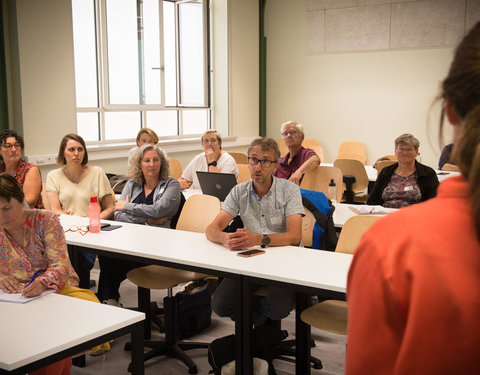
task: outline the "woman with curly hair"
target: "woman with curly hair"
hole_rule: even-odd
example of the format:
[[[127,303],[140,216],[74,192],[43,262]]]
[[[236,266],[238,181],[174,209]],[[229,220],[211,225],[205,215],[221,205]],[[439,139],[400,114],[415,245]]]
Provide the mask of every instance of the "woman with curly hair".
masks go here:
[[[129,171],[130,180],[126,184],[119,199],[115,205],[115,220],[131,223],[152,225],[170,228],[172,218],[178,211],[181,199],[180,185],[177,179],[167,177],[169,173],[168,161],[164,153],[158,146],[147,144],[140,147],[133,156]],[[118,290],[121,283],[126,277],[126,273],[132,269],[144,265],[139,263],[130,262],[99,256],[100,268],[99,286],[97,294],[100,300],[108,304],[119,305],[119,294]]]

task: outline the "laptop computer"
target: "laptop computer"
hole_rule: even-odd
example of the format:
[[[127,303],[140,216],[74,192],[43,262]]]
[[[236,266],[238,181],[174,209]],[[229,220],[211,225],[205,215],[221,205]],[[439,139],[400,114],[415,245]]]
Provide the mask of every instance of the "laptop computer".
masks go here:
[[[222,203],[230,191],[237,183],[235,175],[230,173],[205,172],[201,171],[196,171],[197,175],[201,188],[203,194],[210,195],[217,197]]]

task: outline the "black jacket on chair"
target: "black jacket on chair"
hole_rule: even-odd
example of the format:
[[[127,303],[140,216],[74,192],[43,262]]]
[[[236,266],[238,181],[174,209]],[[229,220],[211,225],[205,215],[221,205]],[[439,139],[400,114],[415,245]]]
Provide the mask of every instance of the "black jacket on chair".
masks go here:
[[[431,168],[416,161],[415,162],[415,166],[417,177],[417,181],[421,194],[421,200],[422,202],[436,196],[437,188],[439,184],[438,178],[436,172]],[[387,185],[389,183],[394,172],[398,168],[398,163],[392,165],[382,169],[369,195],[367,204],[372,205],[383,205],[382,193]]]

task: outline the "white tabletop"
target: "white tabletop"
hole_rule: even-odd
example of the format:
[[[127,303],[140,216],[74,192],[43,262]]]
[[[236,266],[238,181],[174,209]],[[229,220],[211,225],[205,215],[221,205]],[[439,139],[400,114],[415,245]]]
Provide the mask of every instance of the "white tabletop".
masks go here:
[[[344,203],[338,203],[334,203],[335,209],[333,216],[333,220],[336,228],[340,228],[344,225],[347,220],[354,216],[359,215],[353,211],[352,211],[351,207],[356,208],[360,207],[365,208],[371,208],[379,206],[363,205],[355,205]],[[387,208],[381,207],[382,211],[386,211],[388,213],[397,211],[398,209],[391,208]],[[374,212],[369,215],[383,216],[387,214],[384,213],[376,213]]]
[[[11,371],[31,363],[101,336],[144,320],[145,315],[141,313],[75,298],[60,295],[53,293],[23,304],[0,302],[0,330],[2,337],[0,344],[0,369]]]
[[[68,244],[109,251],[115,253],[191,266],[197,268],[262,278],[276,281],[341,292],[346,292],[346,277],[351,259],[350,255],[334,253],[291,246],[267,248],[266,254],[259,256],[248,258],[239,257],[235,251],[231,251],[222,245],[213,243],[206,239],[205,234],[125,223],[118,223],[123,227],[112,231],[96,233],[88,233],[84,236],[76,232],[66,232]],[[87,223],[88,219],[74,216],[61,215],[60,220],[65,230],[69,228],[71,224],[82,225]]]

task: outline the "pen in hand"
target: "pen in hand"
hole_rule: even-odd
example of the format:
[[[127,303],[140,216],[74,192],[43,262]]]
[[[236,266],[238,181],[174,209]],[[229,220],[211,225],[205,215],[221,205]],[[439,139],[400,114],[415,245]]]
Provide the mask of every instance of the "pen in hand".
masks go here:
[[[34,281],[39,274],[40,272],[40,270],[36,270],[29,282],[26,286],[27,287]]]

